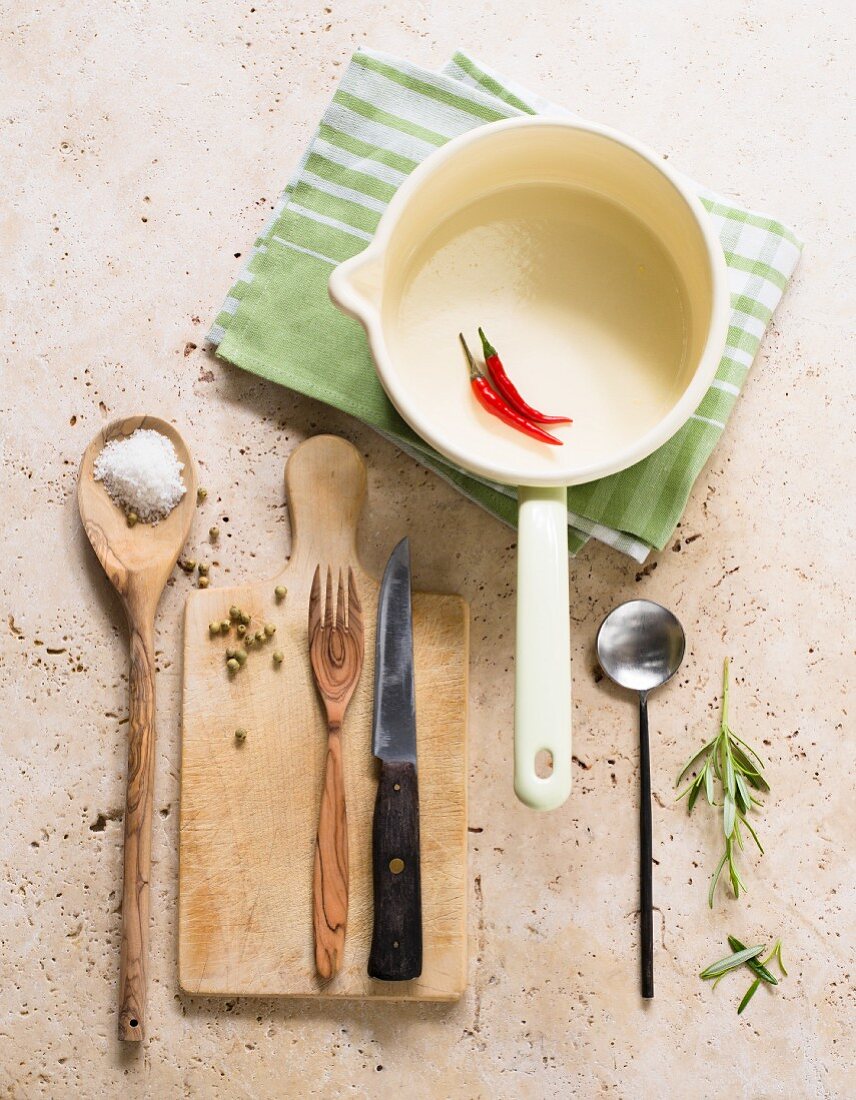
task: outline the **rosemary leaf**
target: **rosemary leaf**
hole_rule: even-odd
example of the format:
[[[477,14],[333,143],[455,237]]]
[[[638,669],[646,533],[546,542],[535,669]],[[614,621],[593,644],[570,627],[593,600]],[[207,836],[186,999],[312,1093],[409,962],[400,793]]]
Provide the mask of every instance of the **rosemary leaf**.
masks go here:
[[[717,977],[741,966],[750,958],[755,958],[766,950],[763,944],[736,952],[710,965],[700,972],[700,977],[705,980]]]
[[[726,838],[730,838],[734,830],[736,807],[734,799],[730,792],[726,790],[723,807],[723,827]]]
[[[725,749],[725,784],[728,794],[734,799],[736,791],[735,772],[731,754],[728,750],[728,740],[724,741]]]
[[[750,812],[751,801],[751,797],[743,774],[738,772],[735,776],[736,785],[735,794],[735,799],[740,812],[743,814]]]
[[[708,899],[709,907],[713,909],[713,901],[716,887],[728,855],[727,849],[722,856],[711,879],[709,890]]]
[[[728,848],[728,860],[729,874],[735,899],[739,898],[741,889],[745,893],[745,886],[740,876],[733,858],[733,847],[730,840],[727,842]]]
[[[692,781],[676,798],[676,801],[680,801],[689,794],[690,794],[694,787],[696,781]]]
[[[756,844],[761,854],[764,855],[764,850],[753,828],[749,822],[745,817],[742,817],[742,822],[749,832]]]
[[[729,729],[730,734],[732,739],[754,756],[761,770],[765,766],[763,761],[756,751],[745,741],[737,735],[734,731]],[[727,675],[727,667],[726,669],[726,677]]]
[[[706,793],[707,800],[709,805],[714,806],[713,773],[711,767],[707,764],[704,770]]]
[[[743,747],[743,743],[729,727],[726,731],[732,740],[732,745],[731,749],[734,760],[740,767],[743,772],[751,782],[758,785],[760,789],[769,789],[763,777],[763,765],[752,761]]]
[[[678,785],[682,781],[685,775],[691,770],[698,760],[707,755],[714,744],[714,739],[701,748],[686,764],[678,777]]]
[[[738,1007],[737,1012],[738,1015],[742,1014],[759,987],[761,980],[760,978],[756,978],[750,986],[741,1001]]]

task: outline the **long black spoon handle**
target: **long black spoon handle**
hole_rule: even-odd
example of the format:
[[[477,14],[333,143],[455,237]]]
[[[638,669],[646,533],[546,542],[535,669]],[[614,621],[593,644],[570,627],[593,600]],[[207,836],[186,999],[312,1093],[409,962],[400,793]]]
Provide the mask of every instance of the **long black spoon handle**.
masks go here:
[[[650,761],[647,701],[647,694],[643,692],[640,696],[640,894],[642,998],[654,998],[653,960],[653,900],[652,867],[653,862]]]

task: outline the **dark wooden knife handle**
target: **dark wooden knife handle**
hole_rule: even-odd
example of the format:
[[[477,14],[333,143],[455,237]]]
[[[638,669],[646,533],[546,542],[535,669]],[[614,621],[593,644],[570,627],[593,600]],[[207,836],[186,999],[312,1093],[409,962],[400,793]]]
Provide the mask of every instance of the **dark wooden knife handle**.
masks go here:
[[[419,977],[422,970],[422,926],[418,788],[416,768],[412,763],[382,763],[373,820],[373,849],[374,921],[368,971],[370,977],[386,981],[405,981]]]

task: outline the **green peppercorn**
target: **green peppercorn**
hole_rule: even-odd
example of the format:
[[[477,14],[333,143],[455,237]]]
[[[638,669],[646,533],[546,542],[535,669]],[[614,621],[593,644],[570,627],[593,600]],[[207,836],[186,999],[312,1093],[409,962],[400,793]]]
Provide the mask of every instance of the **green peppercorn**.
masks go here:
[[[138,521],[139,517],[135,512],[132,511],[127,513],[126,520],[128,527],[134,527]]]
[[[198,587],[203,590],[209,586],[209,577],[206,575],[201,575],[198,580]]]
[[[236,605],[232,605],[229,610],[229,616],[230,620],[236,622],[240,620],[241,611]]]
[[[212,542],[216,542],[219,537],[219,528],[213,525],[209,530],[209,537]]]
[[[199,487],[197,490],[197,501],[200,502],[204,501],[207,497],[208,493],[207,489],[203,487]]]
[[[255,633],[255,640],[256,644],[262,644],[266,640],[266,636],[264,632],[260,630]]]
[[[246,739],[247,735],[247,731],[242,727],[238,727],[235,731],[235,740],[239,743],[243,743]]]
[[[178,562],[180,568],[186,573],[191,573],[195,571],[197,566],[195,559],[183,559]]]
[[[234,674],[240,669],[240,665],[236,658],[232,657],[226,662],[228,671]]]
[[[226,649],[225,654],[225,658],[228,660],[236,657],[236,649],[231,647]]]
[[[266,623],[264,627],[264,632],[265,636],[269,638],[273,636],[276,632],[276,628],[275,624],[270,623]]]
[[[275,587],[274,592],[277,602],[281,602],[285,597],[287,593],[287,589],[284,585],[279,585]]]
[[[235,650],[234,656],[240,665],[244,665],[247,659],[247,651],[243,648],[239,648]]]
[[[272,656],[274,663],[278,665],[282,663],[284,659],[284,654],[279,650],[275,650]]]
[[[209,625],[209,633],[212,637],[217,635],[220,631],[221,625],[219,622],[210,622]]]
[[[236,632],[238,636],[243,637],[246,632],[246,626],[242,623],[239,622],[236,626]]]
[[[239,622],[245,626],[246,626],[250,623],[251,617],[247,612],[241,611],[239,617]]]
[[[223,634],[228,634],[230,630],[231,625],[229,620],[222,620],[220,624],[220,629]]]

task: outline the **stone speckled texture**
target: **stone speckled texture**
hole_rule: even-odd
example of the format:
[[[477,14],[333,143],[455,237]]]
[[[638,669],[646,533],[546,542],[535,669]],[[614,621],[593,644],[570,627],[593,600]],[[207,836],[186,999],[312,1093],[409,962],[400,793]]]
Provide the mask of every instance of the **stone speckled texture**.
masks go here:
[[[854,146],[845,111],[852,84],[853,14],[843,0],[813,8],[789,0],[686,5],[662,1],[549,3],[524,18],[518,6],[339,0],[280,8],[251,1],[88,5],[51,0],[2,13],[2,240],[4,561],[0,576],[0,784],[4,793],[0,935],[0,1092],[11,1097],[392,1095],[401,1086],[411,1098],[582,1096],[827,1097],[852,1095],[854,895],[846,848],[853,840],[853,525],[852,280],[847,277]],[[458,44],[585,115],[637,135],[697,179],[794,224],[808,247],[719,449],[703,475],[673,544],[642,568],[593,543],[573,565],[576,790],[562,811],[539,817],[515,802],[511,787],[514,536],[356,422],[211,360],[202,337],[354,47],[364,43],[438,66]],[[74,486],[81,451],[107,419],[144,410],[174,420],[196,454],[209,495],[190,544],[201,558],[211,522],[222,530],[211,583],[271,574],[290,545],[281,474],[288,451],[310,432],[341,432],[366,455],[371,480],[360,545],[366,566],[377,573],[396,538],[410,534],[418,587],[460,592],[472,603],[470,988],[460,1004],[445,1007],[195,1000],[178,993],[176,971],[179,625],[188,579],[178,572],[163,598],[158,623],[159,692],[149,1039],[142,1049],[121,1049],[115,1038],[127,682],[124,623],[77,521]],[[644,594],[674,608],[689,633],[682,674],[652,701],[657,999],[644,1006],[637,996],[635,704],[594,677],[593,638],[602,616],[619,600]],[[672,796],[678,766],[714,730],[722,657],[734,659],[734,725],[766,751],[773,791],[758,823],[768,854],[745,859],[749,895],[706,908],[706,880],[719,843],[711,814],[687,818]],[[783,935],[791,976],[737,1019],[743,977],[709,989],[696,972],[721,953],[728,931],[750,941]]]

